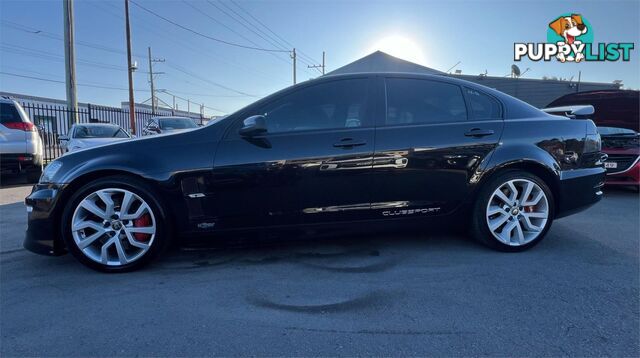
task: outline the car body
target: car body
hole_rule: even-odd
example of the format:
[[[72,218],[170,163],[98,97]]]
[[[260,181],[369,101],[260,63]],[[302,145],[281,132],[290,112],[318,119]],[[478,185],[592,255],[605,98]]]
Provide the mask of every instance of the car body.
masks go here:
[[[37,180],[39,177],[42,169],[43,153],[43,144],[37,128],[31,121],[28,115],[19,103],[14,100],[7,98],[0,98],[0,164],[2,172],[25,173],[32,179]]]
[[[592,105],[595,110],[595,114],[591,117],[597,126],[602,137],[602,150],[609,156],[604,166],[607,170],[606,185],[640,187],[640,145],[639,141],[640,111],[640,91],[628,90],[601,90],[597,91],[579,92],[563,96],[550,103],[548,107],[575,105]]]
[[[154,117],[148,120],[143,129],[143,135],[170,134],[198,128],[198,126],[192,119],[187,117],[167,116],[163,116],[161,117]]]
[[[69,135],[59,137],[60,146],[64,148],[66,153],[101,145],[108,144],[133,138],[124,129],[117,125],[109,123],[82,123],[78,124],[74,124],[69,131]]]
[[[600,200],[605,170],[601,161],[600,140],[593,122],[548,115],[527,104],[495,90],[453,78],[412,74],[365,73],[361,74],[326,76],[290,87],[254,103],[209,126],[170,136],[152,136],[72,153],[57,160],[45,169],[42,179],[25,201],[30,211],[24,247],[37,253],[58,255],[70,250],[79,260],[93,268],[105,271],[122,271],[139,267],[156,255],[171,238],[187,244],[197,239],[218,242],[228,233],[247,232],[266,239],[279,232],[329,232],[362,228],[399,228],[453,220],[453,227],[470,226],[473,235],[485,244],[503,251],[521,251],[538,243],[554,219],[580,210]],[[125,252],[131,245],[149,250],[135,263]],[[148,241],[137,242],[135,234]]]

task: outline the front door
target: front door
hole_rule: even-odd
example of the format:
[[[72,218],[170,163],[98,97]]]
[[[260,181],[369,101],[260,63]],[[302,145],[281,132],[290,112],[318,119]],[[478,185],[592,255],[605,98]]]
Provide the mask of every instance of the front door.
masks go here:
[[[329,81],[294,89],[257,108],[248,110],[231,128],[220,145],[215,159],[213,171],[213,195],[208,205],[209,215],[217,218],[216,228],[245,228],[310,223],[321,223],[356,219],[369,212],[370,172],[373,160],[374,130],[368,94],[371,79],[363,77]],[[251,137],[244,137],[238,134],[242,119],[255,114],[264,114],[268,129],[267,134]]]

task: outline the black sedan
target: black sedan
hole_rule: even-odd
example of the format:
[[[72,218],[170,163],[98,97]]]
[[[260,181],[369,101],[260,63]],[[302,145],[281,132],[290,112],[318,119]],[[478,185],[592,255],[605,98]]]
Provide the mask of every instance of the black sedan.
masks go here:
[[[69,154],[49,164],[26,202],[29,216],[25,247],[36,253],[58,255],[70,251],[79,261],[95,269],[112,272],[136,269],[157,257],[173,242],[184,244],[204,237],[212,243],[239,231],[268,239],[281,230],[309,232],[333,231],[359,227],[399,228],[413,224],[427,230],[428,224],[436,222],[468,227],[470,234],[486,245],[501,251],[522,251],[542,241],[553,220],[585,208],[601,199],[604,174],[599,136],[592,121],[552,116],[509,96],[472,83],[442,76],[379,73],[329,76],[299,84],[265,98],[209,126],[172,135],[147,137]]]

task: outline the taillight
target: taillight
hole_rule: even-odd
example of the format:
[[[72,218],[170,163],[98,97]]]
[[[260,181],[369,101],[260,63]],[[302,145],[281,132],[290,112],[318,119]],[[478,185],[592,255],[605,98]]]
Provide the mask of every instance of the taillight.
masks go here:
[[[600,152],[601,150],[601,138],[600,134],[589,134],[585,137],[584,152],[585,153],[589,153]]]
[[[30,122],[11,122],[7,123],[3,123],[4,126],[10,129],[16,129],[28,132],[35,132],[36,128],[34,124]]]

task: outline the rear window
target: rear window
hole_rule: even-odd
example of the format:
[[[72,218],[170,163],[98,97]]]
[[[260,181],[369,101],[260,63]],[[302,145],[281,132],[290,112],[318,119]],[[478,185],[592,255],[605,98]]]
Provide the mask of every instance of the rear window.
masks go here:
[[[5,123],[22,122],[22,119],[14,105],[9,103],[0,103],[0,123]]]
[[[498,101],[491,97],[474,89],[469,88],[465,88],[465,93],[471,107],[473,119],[479,120],[494,119],[502,119],[501,107]]]
[[[128,136],[121,128],[110,126],[78,126],[76,128],[74,137],[77,138],[128,138]]]
[[[467,110],[460,87],[452,84],[435,81],[416,79],[390,78],[386,80],[387,96],[387,110],[386,125],[405,125],[431,123],[461,122],[467,120]]]
[[[159,119],[159,125],[161,129],[171,130],[172,129],[180,129],[197,128],[197,126],[192,119],[172,118]]]

